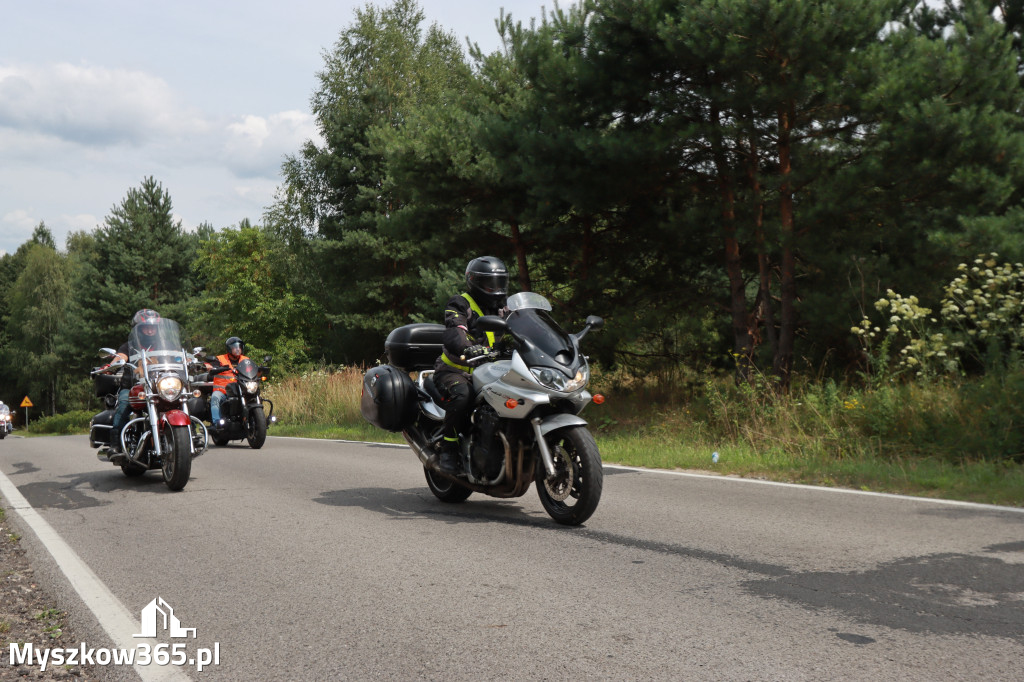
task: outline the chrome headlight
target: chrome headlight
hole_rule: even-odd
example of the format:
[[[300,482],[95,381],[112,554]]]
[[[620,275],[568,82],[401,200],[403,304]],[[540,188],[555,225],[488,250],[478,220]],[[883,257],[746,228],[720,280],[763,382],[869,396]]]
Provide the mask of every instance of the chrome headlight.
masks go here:
[[[177,376],[170,375],[162,377],[157,381],[157,391],[160,397],[167,401],[174,401],[179,398],[183,388],[182,380]]]
[[[560,392],[573,392],[581,389],[587,384],[589,377],[589,367],[583,366],[572,379],[567,379],[564,374],[556,370],[544,367],[538,368],[532,368],[531,371],[538,382],[547,388]]]
[[[244,381],[244,387],[247,393],[251,394],[255,394],[258,390],[259,386],[259,382],[254,380]]]

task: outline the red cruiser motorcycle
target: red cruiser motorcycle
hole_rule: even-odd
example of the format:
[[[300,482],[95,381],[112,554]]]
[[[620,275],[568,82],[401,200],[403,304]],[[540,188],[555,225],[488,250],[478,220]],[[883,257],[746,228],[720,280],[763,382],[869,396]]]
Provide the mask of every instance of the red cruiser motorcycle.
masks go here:
[[[152,469],[160,469],[167,487],[174,491],[182,490],[189,480],[192,459],[203,454],[207,448],[208,434],[202,422],[189,414],[187,402],[192,395],[189,384],[189,366],[193,359],[181,346],[179,325],[171,319],[163,318],[156,322],[135,326],[129,340],[131,350],[128,362],[92,372],[99,392],[101,387],[112,388],[109,378],[100,376],[121,370],[134,372],[136,383],[129,392],[130,419],[121,431],[120,440],[123,453],[111,456],[98,453],[98,458],[120,466],[125,475],[133,477]],[[108,441],[116,400],[106,400],[109,409],[95,416],[90,424],[90,445],[95,448]],[[117,352],[105,347],[100,351],[109,356]]]

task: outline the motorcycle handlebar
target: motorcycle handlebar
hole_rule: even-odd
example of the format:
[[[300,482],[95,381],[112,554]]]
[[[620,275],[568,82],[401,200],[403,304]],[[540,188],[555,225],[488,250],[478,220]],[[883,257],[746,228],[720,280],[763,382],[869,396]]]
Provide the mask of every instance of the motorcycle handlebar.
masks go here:
[[[485,354],[471,358],[467,358],[464,356],[459,357],[471,367],[476,367],[486,362],[496,361],[502,357],[502,352],[495,350],[493,350]]]

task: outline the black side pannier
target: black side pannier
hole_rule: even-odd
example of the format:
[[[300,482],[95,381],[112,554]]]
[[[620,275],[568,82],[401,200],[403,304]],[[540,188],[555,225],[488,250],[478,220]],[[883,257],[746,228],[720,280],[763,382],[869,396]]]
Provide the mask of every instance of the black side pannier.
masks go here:
[[[389,364],[410,371],[433,369],[435,362],[441,354],[444,325],[427,323],[413,323],[394,329],[388,336],[385,342],[385,349]]]
[[[93,375],[94,391],[95,396],[101,398],[109,394],[117,394],[120,389],[120,377],[112,376],[109,374],[98,374]]]
[[[415,416],[416,404],[416,387],[409,375],[402,369],[388,365],[381,365],[372,368],[366,372],[363,380],[360,407],[363,417],[373,425],[391,432],[399,432],[412,423]]]

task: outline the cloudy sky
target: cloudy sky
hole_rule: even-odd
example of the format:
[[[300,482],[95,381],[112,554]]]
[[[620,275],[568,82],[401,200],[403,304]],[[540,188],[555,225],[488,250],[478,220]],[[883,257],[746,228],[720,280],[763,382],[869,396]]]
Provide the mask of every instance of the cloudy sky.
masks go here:
[[[296,152],[316,132],[308,107],[325,54],[369,0],[184,0],[156,3],[143,0],[25,0],[5,3],[0,28],[0,253],[15,251],[44,220],[61,248],[69,231],[95,229],[145,176],[154,176],[170,194],[176,215],[188,230],[205,221],[219,228],[235,225],[245,217],[258,222],[281,180],[279,170],[284,155]],[[428,24],[437,23],[464,42],[467,37],[488,52],[500,47],[494,21],[502,9],[527,25],[551,0],[419,0]]]

